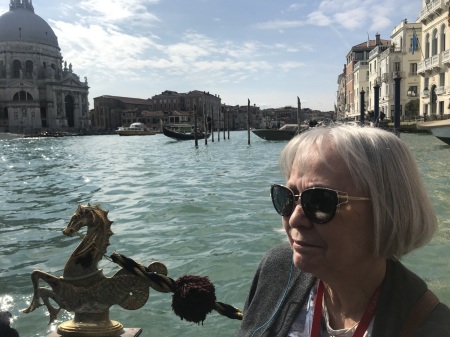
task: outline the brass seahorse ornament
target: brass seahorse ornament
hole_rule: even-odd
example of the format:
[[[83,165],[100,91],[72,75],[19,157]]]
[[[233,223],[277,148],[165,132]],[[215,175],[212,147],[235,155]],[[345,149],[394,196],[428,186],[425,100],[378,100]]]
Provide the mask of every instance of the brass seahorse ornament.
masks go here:
[[[87,233],[82,241],[71,255],[66,263],[63,273],[60,277],[38,270],[32,272],[31,277],[34,289],[34,293],[30,306],[22,311],[28,314],[44,304],[49,311],[51,324],[56,318],[61,308],[75,314],[73,320],[64,322],[58,326],[58,333],[65,336],[118,336],[123,330],[123,324],[109,319],[109,308],[116,304],[125,309],[134,310],[141,308],[147,302],[149,295],[149,289],[152,285],[151,281],[131,273],[123,268],[110,278],[106,277],[101,269],[98,269],[98,263],[104,255],[110,243],[109,239],[113,233],[111,229],[112,222],[107,217],[108,211],[103,210],[99,205],[93,206],[89,205],[79,205],[63,232],[64,235],[73,236],[83,227],[87,227]],[[156,262],[146,267],[152,271],[161,274],[167,274],[167,269],[162,263]],[[52,289],[40,287],[39,283],[41,279]],[[58,304],[60,308],[55,308],[50,302],[49,298]]]

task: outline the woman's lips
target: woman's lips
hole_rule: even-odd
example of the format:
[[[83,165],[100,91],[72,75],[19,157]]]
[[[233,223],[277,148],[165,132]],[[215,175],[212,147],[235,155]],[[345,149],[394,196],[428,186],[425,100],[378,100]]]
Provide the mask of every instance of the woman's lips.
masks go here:
[[[320,248],[318,245],[311,242],[306,241],[302,240],[293,240],[293,249],[297,250],[314,249]]]

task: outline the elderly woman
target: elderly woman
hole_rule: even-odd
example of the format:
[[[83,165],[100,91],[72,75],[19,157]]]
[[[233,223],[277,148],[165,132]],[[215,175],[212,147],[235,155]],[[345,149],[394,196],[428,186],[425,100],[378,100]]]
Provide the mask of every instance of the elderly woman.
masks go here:
[[[286,336],[290,337],[349,336],[383,337],[388,336],[450,336],[450,310],[429,291],[425,282],[398,261],[402,256],[428,243],[437,229],[436,217],[420,176],[414,159],[402,140],[392,133],[375,128],[364,128],[352,126],[318,128],[301,134],[289,142],[282,152],[279,166],[286,179],[286,185],[271,185],[271,195],[274,207],[281,216],[288,243],[270,250],[258,267],[244,310],[244,318],[238,336]]]

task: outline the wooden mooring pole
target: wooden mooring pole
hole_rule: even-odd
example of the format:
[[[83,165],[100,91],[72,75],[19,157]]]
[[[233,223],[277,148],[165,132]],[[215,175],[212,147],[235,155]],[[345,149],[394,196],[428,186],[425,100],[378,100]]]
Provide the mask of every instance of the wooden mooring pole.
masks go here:
[[[198,147],[198,143],[197,126],[197,107],[195,103],[193,107],[194,123],[194,131],[195,147]]]
[[[247,114],[247,123],[248,139],[248,144],[249,146],[251,142],[250,141],[250,101],[248,98]]]

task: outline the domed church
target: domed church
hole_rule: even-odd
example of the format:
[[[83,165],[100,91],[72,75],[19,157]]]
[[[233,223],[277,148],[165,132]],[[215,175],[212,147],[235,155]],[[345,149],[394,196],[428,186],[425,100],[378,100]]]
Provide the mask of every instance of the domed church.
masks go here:
[[[10,11],[0,16],[0,131],[31,134],[46,131],[82,132],[90,127],[88,96],[89,89],[86,76],[83,81],[72,70],[72,64],[67,65],[63,60],[58,43],[58,38],[46,21],[34,13],[34,8],[31,0],[10,0]]]

